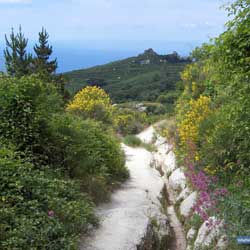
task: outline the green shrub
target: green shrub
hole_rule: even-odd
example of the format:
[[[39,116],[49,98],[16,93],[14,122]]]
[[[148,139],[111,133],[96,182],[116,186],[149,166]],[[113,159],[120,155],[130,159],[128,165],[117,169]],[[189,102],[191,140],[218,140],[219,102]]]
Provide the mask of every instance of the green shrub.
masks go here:
[[[250,183],[249,179],[245,176],[238,176],[237,180],[233,180],[231,184],[227,187],[230,193],[227,197],[221,199],[219,205],[219,212],[217,215],[218,217],[226,222],[226,226],[224,230],[228,238],[230,244],[227,249],[237,250],[244,249],[250,249],[250,246],[243,245],[239,246],[236,242],[236,237],[246,235],[250,235],[250,230],[249,226],[250,222],[250,204],[249,199],[250,201],[249,187]]]
[[[120,181],[125,179],[128,175],[127,169],[125,167],[125,159],[119,143],[117,139],[108,133],[105,133],[99,124],[92,120],[83,120],[69,114],[59,115],[54,116],[50,124],[49,136],[51,141],[50,145],[50,157],[56,162],[58,167],[62,166],[63,168],[68,170],[71,177],[81,178],[85,178],[89,176],[101,175],[105,177],[105,180],[109,183],[115,180]]]
[[[117,106],[116,111],[114,115],[114,121],[113,121],[115,128],[118,133],[123,135],[136,134],[142,131],[145,126],[147,123],[147,116],[145,112],[138,111],[135,106],[136,106],[136,103],[126,103]]]
[[[18,79],[9,77],[4,75],[0,75],[0,114],[1,118],[0,123],[0,137],[8,140],[14,144],[19,151],[30,152],[34,158],[40,158],[44,161],[46,160],[46,156],[44,150],[46,147],[46,143],[47,137],[45,133],[48,126],[48,122],[53,114],[62,110],[62,100],[53,84],[49,84],[45,83],[35,76],[23,77]]]
[[[11,150],[1,146],[0,149],[0,191],[1,195],[0,202],[0,249],[6,250],[11,249],[46,249],[50,250],[73,249],[78,249],[77,240],[80,233],[87,229],[89,223],[97,223],[93,214],[91,202],[80,192],[79,185],[72,181],[61,179],[49,170],[45,171],[34,169],[34,166],[23,159],[18,158],[18,155]]]
[[[140,140],[139,138],[134,135],[129,135],[123,138],[125,139],[123,140],[125,144],[131,147],[140,147],[144,148],[148,151],[151,152],[156,151],[156,147],[152,144],[145,143]]]
[[[250,155],[249,149],[250,145],[249,136],[250,138],[250,103],[249,94],[250,86],[247,84],[240,86],[237,83],[237,87],[234,89],[233,93],[228,96],[229,100],[206,120],[203,123],[200,129],[200,152],[205,166],[207,166],[214,171],[226,182],[231,180],[231,176],[235,174],[244,174],[249,175]]]

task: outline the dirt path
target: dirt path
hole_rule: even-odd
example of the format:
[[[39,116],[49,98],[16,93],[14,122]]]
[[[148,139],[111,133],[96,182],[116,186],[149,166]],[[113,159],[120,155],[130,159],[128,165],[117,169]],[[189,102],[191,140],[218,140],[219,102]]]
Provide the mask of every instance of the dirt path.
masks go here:
[[[167,209],[168,219],[175,235],[175,239],[172,243],[166,250],[186,250],[186,244],[182,226],[176,215],[172,204],[173,198],[171,190],[165,180],[157,170],[151,167],[153,154],[142,148],[133,148],[123,145],[126,156],[126,164],[130,172],[130,179],[121,186],[117,191],[113,193],[110,202],[101,205],[97,208],[96,213],[101,219],[100,227],[82,239],[80,250],[136,250],[138,245],[145,234],[150,218],[153,214],[162,213],[161,205],[159,200],[165,185],[167,190],[170,205]],[[156,130],[151,126],[137,136],[145,142],[150,143],[155,138]]]
[[[80,249],[85,250],[136,250],[142,239],[147,231],[148,224],[151,216],[153,214],[161,213],[160,208],[161,204],[158,198],[164,188],[164,183],[158,172],[149,166],[152,160],[152,154],[144,149],[140,148],[133,148],[123,145],[127,160],[126,159],[126,164],[130,172],[130,179],[125,183],[115,192],[113,194],[109,203],[103,204],[96,211],[101,219],[101,222],[99,228],[83,239]]]

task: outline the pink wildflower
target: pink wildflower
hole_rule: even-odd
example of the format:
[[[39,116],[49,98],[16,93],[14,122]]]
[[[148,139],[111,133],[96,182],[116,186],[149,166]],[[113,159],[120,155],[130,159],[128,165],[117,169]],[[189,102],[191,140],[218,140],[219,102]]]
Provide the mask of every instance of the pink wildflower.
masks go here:
[[[49,218],[50,217],[54,217],[55,214],[53,210],[49,210],[48,213]]]

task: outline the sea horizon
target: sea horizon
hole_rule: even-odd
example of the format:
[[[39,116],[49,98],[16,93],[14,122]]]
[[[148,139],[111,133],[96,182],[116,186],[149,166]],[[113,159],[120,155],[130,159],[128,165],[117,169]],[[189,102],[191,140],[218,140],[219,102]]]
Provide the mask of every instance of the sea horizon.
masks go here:
[[[174,51],[178,52],[182,56],[188,56],[193,49],[202,43],[198,41],[184,42],[175,41],[167,42],[154,42],[146,41],[143,43],[135,42],[133,47],[131,40],[128,44],[131,45],[126,47],[122,45],[127,42],[125,41],[120,43],[120,49],[118,44],[114,42],[114,49],[109,43],[104,43],[102,48],[100,45],[100,43],[86,44],[79,42],[49,42],[53,47],[53,54],[51,59],[57,58],[58,62],[58,66],[57,73],[62,73],[70,71],[84,69],[92,67],[109,63],[114,61],[121,60],[143,53],[145,49],[151,48],[159,54],[168,54]],[[4,57],[3,54],[4,47],[2,47],[0,53],[0,71],[5,71]],[[29,51],[32,51],[32,47],[35,42],[30,42]]]

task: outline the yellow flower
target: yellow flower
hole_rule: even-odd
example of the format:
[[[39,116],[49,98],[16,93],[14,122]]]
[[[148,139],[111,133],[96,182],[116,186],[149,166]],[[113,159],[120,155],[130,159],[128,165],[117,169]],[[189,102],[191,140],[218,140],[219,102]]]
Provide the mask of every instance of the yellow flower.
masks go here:
[[[206,119],[211,113],[210,105],[211,101],[210,97],[204,96],[200,96],[199,99],[195,100],[191,99],[189,103],[189,109],[186,113],[181,121],[177,124],[181,145],[185,148],[187,147],[188,143],[191,143],[196,144],[196,143],[198,139],[199,127],[202,121]],[[197,157],[197,161],[199,160]]]
[[[70,102],[66,108],[67,111],[73,113],[83,116],[85,118],[91,118],[99,120],[106,121],[111,120],[112,115],[114,110],[114,108],[112,105],[109,95],[102,89],[98,87],[87,86],[77,93],[73,99],[71,103]]]

